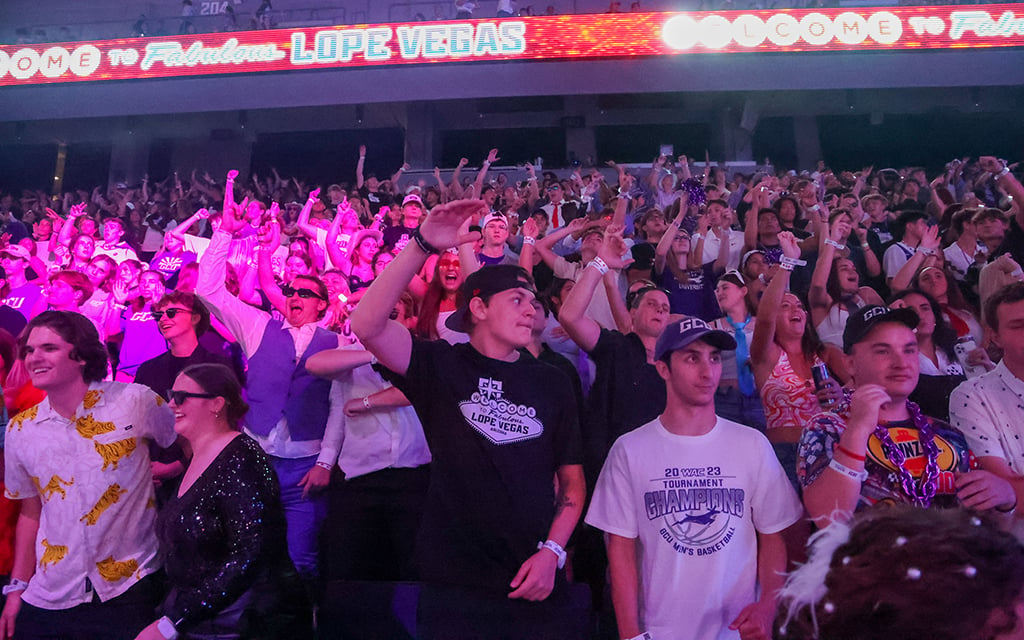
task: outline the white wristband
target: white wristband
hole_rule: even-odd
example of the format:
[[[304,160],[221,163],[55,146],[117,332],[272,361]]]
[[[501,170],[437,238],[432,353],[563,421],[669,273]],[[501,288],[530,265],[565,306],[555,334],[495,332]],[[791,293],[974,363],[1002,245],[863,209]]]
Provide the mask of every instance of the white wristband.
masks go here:
[[[523,243],[526,244],[531,245],[535,245],[536,240],[534,237],[528,236],[524,236],[523,239]]]
[[[925,255],[932,255],[936,254],[934,249],[923,248],[920,247],[916,248],[915,253],[919,253]]]
[[[859,482],[862,482],[868,478],[868,472],[864,470],[858,471],[852,469],[839,462],[833,457],[829,464],[829,468]]]
[[[12,578],[9,583],[2,588],[2,594],[5,596],[15,592],[24,591],[29,585],[28,581],[24,581],[14,578]]]
[[[596,257],[587,264],[587,267],[593,267],[598,270],[602,276],[608,272],[609,268],[605,262],[599,257]]]
[[[846,245],[835,241],[829,238],[825,240],[825,244],[833,247],[838,250],[844,250],[846,247]]]
[[[704,237],[699,233],[693,233],[690,239],[692,243],[695,243]]]
[[[1001,178],[1009,174],[1010,170],[1008,166],[1004,166],[1001,171],[997,172],[999,173],[994,174],[994,178],[997,179]]]
[[[653,640],[653,636],[649,633],[645,631],[638,635],[633,637],[625,640]]]
[[[561,545],[551,540],[547,540],[542,542],[538,542],[537,548],[538,550],[547,549],[553,552],[558,557],[557,565],[558,569],[562,569],[564,566],[566,561],[567,555]]]
[[[173,622],[168,617],[164,616],[157,621],[157,629],[166,640],[175,640],[179,634]]]

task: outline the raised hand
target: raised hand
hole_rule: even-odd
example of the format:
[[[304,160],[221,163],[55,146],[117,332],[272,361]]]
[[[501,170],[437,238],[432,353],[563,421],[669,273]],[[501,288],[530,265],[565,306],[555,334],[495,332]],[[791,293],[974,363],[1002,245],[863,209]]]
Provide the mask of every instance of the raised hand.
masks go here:
[[[535,221],[531,215],[523,224],[522,229],[524,237],[529,237],[536,238],[539,231],[539,227],[536,221]]]
[[[1002,171],[1003,165],[998,159],[993,156],[981,156],[978,160],[979,166],[985,171],[989,173],[995,174]]]
[[[920,245],[923,248],[927,250],[936,250],[939,246],[940,242],[939,237],[939,230],[937,225],[930,225],[921,240]]]
[[[784,231],[778,234],[778,237],[784,256],[794,259],[799,259],[801,253],[798,241],[792,233]]]
[[[882,385],[874,384],[868,384],[857,388],[852,394],[850,406],[850,413],[847,422],[848,428],[855,429],[859,436],[863,437],[865,442],[870,434],[879,423],[879,414],[882,407],[892,401],[891,397]]]
[[[499,160],[498,153],[498,149],[494,148],[489,151],[486,161],[489,164],[493,164]]]
[[[479,232],[472,232],[468,234],[459,233],[463,222],[474,215],[486,213],[486,206],[481,200],[471,199],[463,199],[436,206],[420,226],[419,230],[424,240],[435,248],[442,251],[479,238]]]

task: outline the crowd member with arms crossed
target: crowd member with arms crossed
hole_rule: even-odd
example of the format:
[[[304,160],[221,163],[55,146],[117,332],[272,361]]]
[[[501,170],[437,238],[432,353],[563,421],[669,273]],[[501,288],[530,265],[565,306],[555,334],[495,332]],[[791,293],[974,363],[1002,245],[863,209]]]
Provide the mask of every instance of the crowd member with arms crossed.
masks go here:
[[[687,318],[670,323],[656,342],[656,366],[667,387],[666,411],[653,421],[617,439],[604,465],[585,522],[606,532],[613,601],[621,639],[654,638],[658,640],[707,640],[733,638],[769,640],[775,615],[777,590],[782,586],[787,557],[782,531],[802,518],[803,510],[767,439],[760,432],[715,416],[714,400],[721,372],[721,351],[736,349],[736,341],[725,331],[713,330],[699,318]]]
[[[0,624],[0,637],[37,638],[132,638],[152,621],[153,609],[161,596],[158,575],[161,564],[154,529],[156,514],[147,440],[165,448],[175,442],[172,411],[161,398],[142,386],[102,381],[107,372],[107,353],[93,324],[81,314],[46,310],[30,322],[21,342],[21,355],[34,386],[48,394],[45,400],[12,418],[4,447],[6,496],[23,501],[15,533],[15,558]]]
[[[531,341],[535,295],[531,278],[520,266],[487,266],[466,277],[461,305],[447,321],[448,327],[470,333],[470,342],[453,346],[443,341],[415,341],[404,326],[388,318],[408,283],[431,255],[472,239],[458,236],[463,222],[486,206],[480,200],[460,200],[437,206],[413,233],[410,242],[368,290],[351,317],[353,331],[380,363],[397,375],[396,385],[409,398],[421,419],[432,455],[431,480],[417,546],[420,578],[425,582],[418,609],[422,638],[579,638],[581,630],[567,628],[572,616],[565,577],[557,571],[566,562],[564,548],[582,512],[585,495],[578,424],[572,389],[565,375],[533,358],[524,348]],[[552,482],[557,478],[558,496]]]

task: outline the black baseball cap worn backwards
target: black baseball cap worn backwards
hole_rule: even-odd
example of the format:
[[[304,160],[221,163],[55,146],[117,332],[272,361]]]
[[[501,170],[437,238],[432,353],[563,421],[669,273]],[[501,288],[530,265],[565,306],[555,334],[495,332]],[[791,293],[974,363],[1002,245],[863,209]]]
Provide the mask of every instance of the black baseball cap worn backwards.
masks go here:
[[[453,331],[466,332],[468,327],[465,321],[469,310],[469,303],[475,297],[486,298],[506,290],[521,288],[525,289],[536,295],[536,288],[533,280],[529,273],[521,267],[516,265],[494,265],[483,267],[468,276],[462,285],[461,294],[461,302],[457,310],[446,319],[445,326]]]

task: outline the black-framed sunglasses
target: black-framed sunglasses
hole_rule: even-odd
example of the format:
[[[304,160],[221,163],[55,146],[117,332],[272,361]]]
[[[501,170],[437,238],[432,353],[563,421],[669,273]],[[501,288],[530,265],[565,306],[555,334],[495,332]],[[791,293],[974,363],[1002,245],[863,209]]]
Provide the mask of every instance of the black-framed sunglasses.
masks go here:
[[[323,297],[317,292],[308,288],[294,288],[288,285],[284,285],[281,289],[282,294],[287,298],[296,295],[303,299],[315,298],[323,300]]]
[[[210,399],[218,397],[218,395],[206,393],[195,393],[172,389],[167,391],[168,399],[176,405],[182,405],[188,398],[199,398]]]
[[[668,296],[668,292],[664,289],[655,285],[646,285],[636,290],[628,293],[627,292],[626,301],[627,309],[634,309],[639,303],[641,298],[647,293],[653,291],[661,291]]]
[[[190,310],[175,308],[170,308],[163,311],[154,311],[150,313],[158,322],[165,315],[173,320],[178,314],[190,314],[194,313]]]

